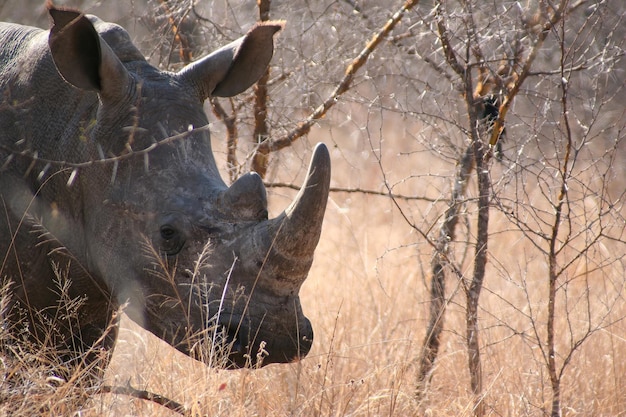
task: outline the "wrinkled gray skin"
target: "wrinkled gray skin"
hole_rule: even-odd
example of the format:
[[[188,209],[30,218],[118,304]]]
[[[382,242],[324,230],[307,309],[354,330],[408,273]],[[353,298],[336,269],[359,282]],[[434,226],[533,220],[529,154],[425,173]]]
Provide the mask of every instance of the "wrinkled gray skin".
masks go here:
[[[309,353],[314,333],[308,319],[303,315],[298,294],[310,268],[319,237],[328,194],[330,163],[326,146],[317,145],[306,182],[292,204],[278,218],[268,220],[266,193],[259,175],[246,174],[228,188],[220,177],[212,154],[203,103],[208,96],[234,96],[251,86],[266,69],[273,53],[273,36],[281,27],[280,22],[255,26],[246,36],[175,73],[162,72],[148,64],[121,27],[69,10],[50,9],[54,24],[51,31],[0,23],[0,276],[12,279],[12,302],[2,318],[15,335],[23,333],[38,343],[52,343],[74,360],[91,347],[113,348],[116,328],[102,336],[121,303],[132,320],[186,354],[195,355],[216,330],[231,349],[227,366],[238,367],[257,364],[257,353],[264,347],[262,364],[293,361]],[[83,300],[75,318],[64,318],[57,275],[70,278],[69,298]],[[83,166],[72,165],[88,161],[97,161]]]

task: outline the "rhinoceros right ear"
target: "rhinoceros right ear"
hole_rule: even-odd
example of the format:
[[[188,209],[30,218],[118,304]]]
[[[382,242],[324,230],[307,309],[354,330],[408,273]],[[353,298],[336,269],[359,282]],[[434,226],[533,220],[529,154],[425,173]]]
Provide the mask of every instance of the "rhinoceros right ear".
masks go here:
[[[244,91],[257,81],[264,73],[273,55],[273,36],[284,27],[284,22],[280,21],[257,23],[246,35],[182,69],[178,74],[181,79],[195,89],[199,97],[203,100],[211,96],[230,97],[238,94]]]
[[[88,90],[95,90],[105,97],[115,97],[125,92],[130,78],[124,66],[107,44],[100,37],[90,21],[84,14],[73,10],[56,8],[49,3],[48,8],[54,24],[51,29],[48,43],[55,64],[62,77],[68,82],[78,88]]]

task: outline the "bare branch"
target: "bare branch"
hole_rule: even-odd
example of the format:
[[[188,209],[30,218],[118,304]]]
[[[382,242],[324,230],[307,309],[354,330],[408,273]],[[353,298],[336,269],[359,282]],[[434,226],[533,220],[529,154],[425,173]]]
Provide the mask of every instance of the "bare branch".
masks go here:
[[[406,13],[419,3],[419,0],[407,0],[403,5],[372,38],[365,47],[346,69],[343,78],[327,99],[319,106],[314,111],[306,120],[302,122],[293,130],[284,136],[274,140],[265,141],[259,145],[259,152],[263,152],[264,147],[270,151],[276,151],[284,148],[290,145],[299,138],[307,134],[316,122],[324,117],[328,111],[337,103],[340,96],[349,90],[355,75],[361,67],[365,64],[372,53],[382,41],[394,28],[402,19]]]
[[[398,199],[406,201],[422,201],[432,203],[446,203],[445,199],[423,197],[417,196],[412,196],[387,192],[364,189],[358,187],[354,188],[330,187],[330,193],[350,193],[370,195]],[[287,188],[298,191],[300,187],[294,184],[278,182],[266,182],[265,185],[268,188]]]
[[[121,386],[113,386],[105,385],[100,388],[100,393],[105,393],[127,395],[136,398],[153,402],[181,415],[186,415],[187,413],[186,407],[182,404],[168,398],[167,397],[144,390],[139,390],[132,387],[129,385],[125,387]]]

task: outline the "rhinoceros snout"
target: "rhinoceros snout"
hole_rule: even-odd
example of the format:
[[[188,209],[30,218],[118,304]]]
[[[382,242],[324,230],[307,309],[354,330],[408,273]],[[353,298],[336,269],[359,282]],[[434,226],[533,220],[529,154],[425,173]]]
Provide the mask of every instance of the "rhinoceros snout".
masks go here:
[[[288,363],[300,360],[308,354],[312,347],[314,334],[311,323],[304,317],[297,331],[285,332],[269,332],[264,336],[262,332],[241,327],[226,329],[228,349],[228,360],[226,366],[229,370],[246,367],[260,367],[274,363]],[[247,335],[257,333],[253,340]],[[298,335],[294,338],[292,334]]]

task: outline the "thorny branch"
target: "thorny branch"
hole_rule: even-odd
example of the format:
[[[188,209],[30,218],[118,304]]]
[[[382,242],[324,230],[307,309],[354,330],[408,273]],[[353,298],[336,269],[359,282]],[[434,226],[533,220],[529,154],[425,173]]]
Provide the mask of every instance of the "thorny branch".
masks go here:
[[[55,165],[58,169],[73,168],[68,185],[71,185],[78,172],[78,170],[98,165],[113,164],[115,169],[119,162],[135,157],[144,156],[144,166],[149,167],[149,153],[158,147],[161,146],[184,140],[194,133],[209,131],[209,124],[201,127],[193,128],[185,132],[174,135],[155,142],[143,149],[137,150],[127,147],[125,153],[115,156],[105,157],[100,149],[101,158],[80,162],[73,162],[43,158],[39,157],[37,151],[18,151],[0,143],[0,148],[10,153],[0,168],[0,172],[6,169],[15,156],[28,158],[32,161],[29,170],[38,162],[44,163],[45,166],[40,175],[43,177],[48,169]],[[114,179],[115,175],[113,175],[112,180]]]
[[[436,20],[439,37],[447,63],[457,74],[461,79],[465,79],[466,68],[459,64],[455,53],[448,36],[448,31],[446,21],[444,16],[443,3],[439,1],[436,6]]]
[[[369,195],[378,196],[407,201],[422,201],[432,203],[445,203],[446,199],[436,198],[432,198],[420,196],[408,195],[392,193],[388,192],[371,190],[358,187],[352,188],[334,187],[330,187],[329,191],[332,193],[355,193]],[[266,188],[287,188],[298,191],[300,187],[294,184],[279,182],[273,182],[269,183],[265,183]]]
[[[270,76],[270,68],[268,67],[264,73],[254,86],[254,123],[253,140],[255,144],[262,144],[269,136],[269,128],[267,120],[268,114],[268,109],[267,105],[268,99],[268,83]],[[263,178],[265,177],[269,163],[269,149],[258,145],[253,155],[251,169],[259,174]],[[270,16],[270,0],[258,0],[257,3],[259,10],[259,17],[261,21],[268,21]]]
[[[359,69],[365,64],[372,53],[382,41],[395,27],[402,19],[406,13],[418,4],[420,0],[407,0],[400,9],[396,11],[386,23],[371,39],[346,69],[344,76],[335,89],[323,103],[315,109],[313,113],[304,121],[299,124],[296,128],[284,136],[274,140],[268,140],[259,145],[259,151],[276,151],[289,146],[297,139],[307,134],[315,123],[324,117],[329,110],[337,103],[340,96],[349,90],[353,80]]]

